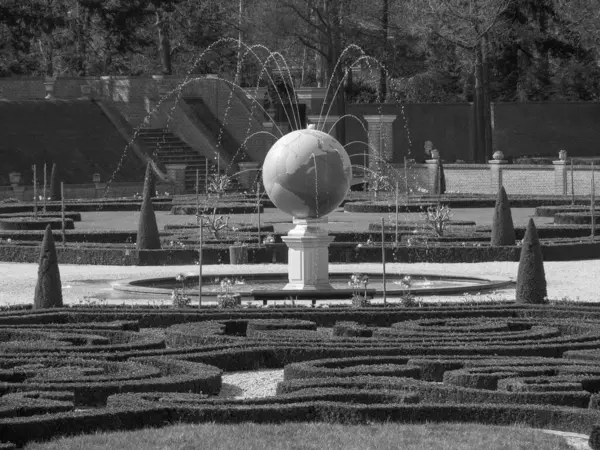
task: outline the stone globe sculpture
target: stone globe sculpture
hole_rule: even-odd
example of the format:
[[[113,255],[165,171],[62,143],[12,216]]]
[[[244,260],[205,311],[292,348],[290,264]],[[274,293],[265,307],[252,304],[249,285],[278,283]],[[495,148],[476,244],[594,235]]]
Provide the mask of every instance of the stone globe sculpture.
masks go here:
[[[337,208],[344,199],[350,187],[352,172],[350,159],[344,148],[335,138],[324,132],[311,128],[297,130],[283,136],[272,146],[263,163],[263,183],[267,194],[277,208],[297,219],[313,219],[322,218]]]
[[[329,236],[326,226],[327,215],[337,208],[344,199],[350,187],[352,174],[350,158],[341,144],[327,133],[319,131],[310,125],[307,129],[297,130],[283,136],[270,149],[263,163],[262,173],[265,190],[277,208],[293,217],[294,228],[282,239],[288,247],[288,277],[289,281],[283,290],[304,291],[323,291],[333,289],[329,282],[328,261],[328,248],[333,238]]]

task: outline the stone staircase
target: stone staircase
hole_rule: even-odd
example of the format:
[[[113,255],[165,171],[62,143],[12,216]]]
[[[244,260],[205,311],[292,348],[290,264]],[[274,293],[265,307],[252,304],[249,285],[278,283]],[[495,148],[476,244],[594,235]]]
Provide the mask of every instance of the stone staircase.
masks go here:
[[[215,165],[189,146],[175,135],[167,129],[155,128],[151,129],[141,129],[138,134],[138,138],[153,152],[152,158],[157,160],[164,165],[169,164],[185,164],[185,191],[191,193],[195,192],[196,176],[196,171],[199,170],[199,189],[203,194],[206,190],[206,184],[207,164],[209,176],[213,174],[217,171]],[[237,189],[237,185],[233,184],[232,188]]]

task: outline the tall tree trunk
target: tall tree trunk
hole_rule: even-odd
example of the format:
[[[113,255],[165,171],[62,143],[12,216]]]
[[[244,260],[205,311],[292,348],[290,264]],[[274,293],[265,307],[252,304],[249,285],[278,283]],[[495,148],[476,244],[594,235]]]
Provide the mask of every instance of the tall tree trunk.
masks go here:
[[[482,65],[482,86],[484,117],[484,136],[485,146],[484,161],[492,159],[493,149],[493,145],[491,107],[491,99],[489,77],[488,50],[488,37],[485,33],[480,41]]]
[[[483,94],[483,80],[482,59],[481,48],[477,47],[475,50],[475,66],[474,70],[475,80],[474,98],[475,112],[474,116],[475,128],[475,133],[476,137],[475,142],[475,157],[478,162],[485,162],[485,110]]]
[[[547,88],[551,85],[550,77],[549,51],[546,44],[537,44],[536,47],[537,53],[537,57],[539,61],[539,73],[538,77],[541,87],[540,91],[546,100],[548,97],[548,92]],[[547,13],[545,3],[543,0],[539,6],[538,21],[541,33],[545,40],[547,34],[548,24]]]
[[[385,64],[387,57],[386,51],[387,47],[388,32],[389,18],[389,0],[383,0],[382,17],[382,57],[380,63]],[[379,91],[380,101],[384,104],[387,94],[387,76],[386,71],[383,66],[380,69]]]
[[[172,75],[171,54],[171,49],[169,37],[168,26],[167,21],[161,18],[157,12],[157,20],[156,24],[157,28],[159,48],[162,70],[162,75]]]

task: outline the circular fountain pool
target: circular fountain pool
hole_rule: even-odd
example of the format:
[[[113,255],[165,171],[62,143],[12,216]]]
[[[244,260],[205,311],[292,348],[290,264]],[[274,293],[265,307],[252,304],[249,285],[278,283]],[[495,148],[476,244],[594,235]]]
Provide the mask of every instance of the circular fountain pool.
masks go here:
[[[221,293],[221,282],[225,278],[232,279],[231,292],[240,294],[244,300],[283,300],[291,298],[318,300],[337,299],[351,299],[354,288],[349,284],[351,273],[331,273],[328,278],[334,290],[291,291],[283,289],[288,279],[287,273],[240,274],[217,276],[202,276],[202,296],[209,300]],[[387,296],[399,297],[408,292],[419,296],[460,294],[470,292],[482,292],[506,287],[512,284],[511,280],[505,277],[491,276],[484,278],[458,276],[423,274],[406,272],[387,274],[385,288]],[[169,296],[174,290],[182,287],[182,282],[173,277],[164,277],[160,278],[132,279],[111,283],[114,290],[138,294]],[[383,295],[384,289],[382,274],[378,272],[366,272],[369,278],[366,291],[369,296],[379,297]],[[187,294],[198,297],[198,275],[187,274],[184,283]],[[365,293],[362,284],[358,291]]]

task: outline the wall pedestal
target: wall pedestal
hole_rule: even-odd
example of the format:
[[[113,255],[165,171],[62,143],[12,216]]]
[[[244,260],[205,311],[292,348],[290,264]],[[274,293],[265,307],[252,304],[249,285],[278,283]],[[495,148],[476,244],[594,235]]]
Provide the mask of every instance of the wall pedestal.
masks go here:
[[[329,290],[333,289],[329,282],[328,253],[328,248],[333,239],[328,234],[328,230],[322,226],[328,223],[327,218],[317,219],[299,219],[293,218],[294,227],[282,240],[288,245],[288,271],[289,281],[283,290]]]

